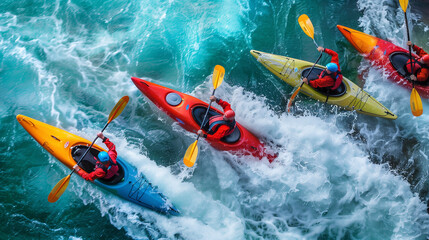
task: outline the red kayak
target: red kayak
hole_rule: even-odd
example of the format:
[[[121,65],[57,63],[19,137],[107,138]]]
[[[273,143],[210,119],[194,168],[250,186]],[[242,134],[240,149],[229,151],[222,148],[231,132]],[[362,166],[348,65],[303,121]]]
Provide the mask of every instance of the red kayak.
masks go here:
[[[410,74],[403,68],[409,59],[409,51],[405,49],[395,45],[392,43],[350,28],[339,25],[336,26],[345,37],[366,59],[370,60],[372,64],[380,68],[384,68],[389,75],[389,79],[394,82],[411,90],[413,88],[412,83],[409,79]],[[422,97],[429,98],[429,81],[421,82],[415,81],[415,88]],[[413,58],[417,58],[419,56],[412,54]]]
[[[208,106],[208,104],[192,96],[137,78],[132,77],[132,80],[139,90],[145,95],[162,110],[168,114],[171,118],[179,123],[182,127],[188,131],[195,133],[200,129],[200,126]],[[238,155],[252,155],[260,159],[266,157],[271,163],[277,156],[268,154],[264,144],[255,136],[245,128],[238,123],[234,132],[219,141],[214,141],[206,139],[213,147],[220,150],[229,151]],[[214,115],[223,114],[222,112],[214,108],[211,108],[207,117],[208,118]],[[204,133],[207,134],[208,124],[206,124],[203,128]]]

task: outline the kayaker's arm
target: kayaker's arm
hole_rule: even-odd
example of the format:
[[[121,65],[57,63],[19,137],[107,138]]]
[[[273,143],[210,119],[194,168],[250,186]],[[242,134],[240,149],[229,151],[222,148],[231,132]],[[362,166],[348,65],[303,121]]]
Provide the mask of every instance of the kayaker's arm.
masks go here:
[[[98,178],[102,178],[104,177],[106,173],[100,168],[96,168],[93,172],[89,173],[90,174],[83,172],[85,171],[78,171],[77,173],[83,178],[88,181],[93,181]]]
[[[102,139],[103,143],[105,143],[105,144],[108,148],[109,149],[108,154],[109,155],[111,159],[116,160],[117,156],[117,154],[115,146],[112,142],[110,142],[109,138],[105,137],[103,133],[101,132],[96,135],[101,139]]]
[[[224,112],[229,111],[227,110],[232,110],[231,107],[231,106],[228,102],[221,100],[223,99],[217,98],[216,101],[216,103],[222,107]]]
[[[109,149],[108,153],[111,159],[112,159],[116,160],[117,156],[116,148],[114,144],[111,142],[110,142],[109,138],[105,138],[103,141],[108,148]]]
[[[429,69],[424,68],[423,67],[419,73],[418,73],[417,77],[417,81],[422,81],[420,82],[427,81],[429,78]]]
[[[418,46],[413,44],[410,42],[408,43],[411,43],[412,48],[416,53],[417,55],[421,57],[427,54],[423,49]]]
[[[331,60],[332,63],[336,63],[338,66],[338,71],[341,71],[340,67],[338,54],[334,51],[326,48],[324,48],[324,52],[328,54],[332,57]]]

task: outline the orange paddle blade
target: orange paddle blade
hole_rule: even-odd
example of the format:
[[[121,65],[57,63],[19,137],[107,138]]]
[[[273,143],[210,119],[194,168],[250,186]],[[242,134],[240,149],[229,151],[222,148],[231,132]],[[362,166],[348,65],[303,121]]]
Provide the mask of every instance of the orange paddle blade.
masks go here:
[[[408,0],[399,0],[400,5],[403,11],[406,12],[408,5]]]
[[[308,16],[306,14],[302,14],[298,19],[299,24],[300,26],[304,32],[304,33],[310,37],[314,40],[314,28],[312,23]]]
[[[57,183],[53,189],[51,191],[48,197],[48,201],[52,203],[57,201],[59,199],[66,189],[69,183],[71,175],[68,175]]]
[[[213,81],[213,85],[214,89],[215,89],[220,86],[223,81],[224,76],[225,72],[225,68],[220,65],[216,65],[213,72],[213,78],[212,76]]]
[[[412,92],[410,98],[410,104],[411,110],[413,115],[417,117],[423,114],[423,108],[421,99],[416,89],[414,88],[413,87]]]
[[[109,123],[113,120],[118,116],[119,116],[127,104],[129,100],[129,98],[128,96],[124,96],[119,100],[113,109],[112,108],[110,115],[109,113],[108,123]]]
[[[289,100],[287,107],[287,111],[290,112],[290,107],[291,107],[293,102],[295,98],[299,92],[301,88],[302,85],[294,92]]]
[[[183,159],[184,163],[187,167],[191,167],[195,164],[197,156],[198,156],[198,147],[197,145],[198,141],[197,139],[194,143],[189,146],[187,150]]]

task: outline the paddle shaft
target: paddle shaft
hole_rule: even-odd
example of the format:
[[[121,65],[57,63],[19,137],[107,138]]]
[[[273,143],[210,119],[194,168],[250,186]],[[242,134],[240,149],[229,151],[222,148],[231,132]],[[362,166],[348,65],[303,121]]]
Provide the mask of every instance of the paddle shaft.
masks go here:
[[[304,84],[303,80],[300,85],[296,91],[294,91],[294,92],[289,100],[287,107],[288,112],[290,112],[290,108],[295,98],[301,89]],[[306,77],[304,78],[308,78],[315,66],[317,64],[321,57],[323,53],[322,51],[319,56],[309,71]],[[317,46],[316,42],[315,42],[313,38],[313,40],[316,45]]]
[[[318,62],[322,56],[323,52],[321,52],[319,56],[309,71],[306,77],[304,78],[308,78],[315,66]],[[303,82],[302,82],[300,87],[303,87],[301,86],[305,83]]]
[[[406,11],[404,11],[405,22],[406,26],[407,34],[407,40],[410,41],[410,36],[408,22]],[[413,67],[412,52],[412,48],[410,44],[409,46],[409,52],[411,64],[411,72],[412,76],[414,74]],[[413,89],[414,87],[415,81],[411,80],[412,81]]]
[[[313,41],[317,48],[319,47],[314,38],[313,37]]]
[[[329,97],[329,92],[328,90],[326,101],[325,99],[325,105],[328,101]]]
[[[211,100],[206,111],[202,122],[199,130],[201,130],[205,124],[205,121],[211,106],[212,102]],[[214,96],[216,89],[214,89],[212,93],[212,96]],[[198,135],[197,140],[199,139],[200,135]]]
[[[320,59],[322,55],[322,53],[320,53],[320,54],[316,61],[311,68],[308,73],[306,77],[304,78],[308,78],[315,66]],[[302,82],[298,89],[298,91],[300,90],[304,83],[305,82]]]
[[[91,145],[89,147],[85,152],[77,163],[78,166],[79,164],[87,154],[94,144],[98,138],[98,135],[93,141]],[[111,121],[107,122],[103,129],[100,131],[103,132],[105,130],[110,123],[110,122]],[[75,169],[72,169],[72,172],[68,175],[72,175],[75,171]]]

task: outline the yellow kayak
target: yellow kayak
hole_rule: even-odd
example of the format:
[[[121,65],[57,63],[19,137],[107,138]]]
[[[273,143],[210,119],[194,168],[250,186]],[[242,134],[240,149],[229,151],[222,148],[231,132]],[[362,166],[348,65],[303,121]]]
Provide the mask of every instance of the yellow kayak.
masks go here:
[[[346,110],[355,111],[362,114],[394,120],[397,116],[361,88],[348,79],[343,76],[343,83],[334,91],[328,94],[315,89],[305,83],[299,91],[310,97],[324,103],[328,97],[327,104],[336,105]],[[298,87],[301,83],[302,75],[306,76],[313,64],[313,63],[301,60],[283,56],[251,50],[251,54],[264,66],[278,77],[293,87]],[[316,79],[321,72],[325,67],[320,65],[316,65],[308,78],[309,80]]]

